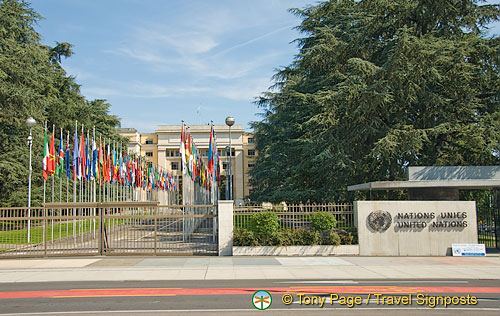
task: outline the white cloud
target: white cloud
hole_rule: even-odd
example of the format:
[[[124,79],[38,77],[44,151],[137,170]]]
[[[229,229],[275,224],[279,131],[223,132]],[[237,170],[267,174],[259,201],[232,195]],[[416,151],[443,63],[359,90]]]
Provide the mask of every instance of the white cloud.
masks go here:
[[[218,87],[214,88],[214,93],[219,96],[232,100],[241,101],[253,101],[257,97],[263,92],[267,90],[272,83],[269,78],[254,78],[256,79],[246,80],[229,85],[222,85]]]
[[[81,88],[85,95],[89,95],[95,97],[102,97],[111,96],[122,95],[121,91],[116,89],[109,88],[89,87],[83,87]]]
[[[212,57],[223,55],[231,51],[248,45],[252,43],[256,42],[272,35],[280,32],[284,30],[288,30],[295,26],[296,25],[290,25],[276,29],[272,31],[256,37],[228,48],[217,53]]]

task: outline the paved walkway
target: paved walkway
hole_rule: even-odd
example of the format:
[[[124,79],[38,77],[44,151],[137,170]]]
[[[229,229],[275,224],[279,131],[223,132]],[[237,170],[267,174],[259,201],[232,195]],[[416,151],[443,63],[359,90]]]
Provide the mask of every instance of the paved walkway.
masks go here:
[[[15,259],[0,259],[0,283],[62,281],[118,281],[163,280],[196,280],[279,279],[290,280],[311,279],[315,280],[330,279],[471,279],[500,279],[500,257],[497,255],[485,257],[321,257],[95,257],[73,258]]]

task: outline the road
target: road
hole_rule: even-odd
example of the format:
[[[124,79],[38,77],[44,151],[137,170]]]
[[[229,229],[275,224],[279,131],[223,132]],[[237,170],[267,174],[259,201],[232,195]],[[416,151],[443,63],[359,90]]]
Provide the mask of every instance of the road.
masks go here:
[[[258,290],[268,290],[272,296],[272,304],[266,312],[275,315],[317,315],[321,314],[350,315],[454,315],[500,315],[500,280],[466,280],[462,279],[450,280],[399,280],[226,280],[201,280],[92,282],[0,283],[0,315],[139,315],[143,314],[168,315],[248,315],[262,312],[252,307],[252,295]],[[477,297],[477,304],[446,306],[438,305],[431,309],[432,297],[468,297]],[[283,294],[291,294],[293,299],[291,304],[285,305],[282,301]],[[305,305],[307,297],[317,296],[318,304]],[[339,300],[335,295],[333,305],[330,299],[332,293],[338,294]],[[357,296],[361,301],[357,306],[354,302]],[[352,299],[353,307],[348,307],[348,301]],[[399,305],[395,303],[390,299],[401,300]],[[411,296],[411,305],[407,302]],[[346,301],[341,301],[340,297],[344,297]],[[321,308],[319,301],[324,301]]]

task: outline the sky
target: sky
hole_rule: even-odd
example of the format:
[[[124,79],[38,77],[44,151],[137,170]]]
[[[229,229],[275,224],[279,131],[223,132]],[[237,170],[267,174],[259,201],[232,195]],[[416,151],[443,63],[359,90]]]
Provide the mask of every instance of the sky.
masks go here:
[[[153,132],[159,124],[178,125],[183,120],[189,125],[206,124],[213,120],[215,124],[222,124],[229,114],[246,129],[250,130],[248,122],[261,119],[256,114],[261,110],[252,102],[271,85],[271,78],[277,68],[289,65],[298,51],[296,43],[290,43],[301,35],[294,29],[301,21],[286,9],[293,7],[303,8],[314,1],[294,0],[279,1],[275,0],[232,1],[226,0],[171,0],[167,1],[149,0],[31,0],[31,7],[45,18],[38,23],[37,31],[42,35],[44,44],[55,46],[57,42],[68,42],[73,45],[74,55],[61,62],[67,73],[76,77],[76,82],[81,85],[81,92],[88,99],[106,99],[112,106],[110,112],[120,118],[122,127],[131,127],[143,132]]]
[[[288,12],[288,8],[302,8],[318,2],[311,0],[110,0],[30,0],[31,7],[45,18],[38,23],[37,31],[42,35],[44,45],[54,46],[59,42],[70,42],[73,46],[74,55],[62,61],[62,65],[69,75],[75,76],[83,94],[87,100],[105,99],[112,105],[110,112],[120,118],[122,127],[135,128],[141,132],[153,132],[157,125],[179,125],[183,119],[188,125],[207,124],[212,120],[215,124],[223,124],[228,115],[233,116],[238,124],[250,131],[249,122],[262,119],[256,114],[262,111],[252,102],[272,85],[272,77],[277,69],[291,64],[298,51],[297,44],[292,41],[302,36],[295,28],[302,20]],[[500,34],[500,24],[492,25],[491,33]]]

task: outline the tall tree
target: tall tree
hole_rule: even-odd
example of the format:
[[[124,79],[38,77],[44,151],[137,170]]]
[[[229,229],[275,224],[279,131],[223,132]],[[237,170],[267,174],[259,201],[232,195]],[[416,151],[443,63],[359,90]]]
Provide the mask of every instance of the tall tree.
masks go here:
[[[41,44],[41,38],[34,28],[41,17],[24,1],[10,0],[0,0],[0,206],[23,206],[27,204],[28,161],[28,148],[26,144],[28,129],[25,122],[30,115],[39,123],[33,128],[33,154],[32,205],[40,205],[42,198],[42,181],[41,170],[42,166],[43,122],[47,121],[49,127],[53,124],[66,130],[73,130],[75,118],[90,128],[96,124],[97,133],[101,132],[112,137],[119,138],[114,128],[119,125],[118,117],[108,114],[109,106],[104,100],[86,101],[80,92],[79,85],[75,83],[74,78],[67,75],[61,64],[61,57],[70,57],[72,52],[70,43],[57,43],[54,48]]]
[[[500,117],[500,75],[499,71],[500,41],[499,37],[487,37],[486,24],[500,19],[500,5],[487,5],[477,0],[443,1],[417,0],[339,0],[325,2],[302,9],[291,10],[304,19],[298,29],[307,36],[299,39],[300,53],[290,66],[280,70],[275,76],[275,89],[265,93],[257,103],[264,109],[264,121],[254,123],[259,156],[251,174],[255,190],[251,199],[277,201],[341,201],[353,198],[346,191],[346,185],[370,181],[403,179],[408,165],[483,165],[499,163]]]

